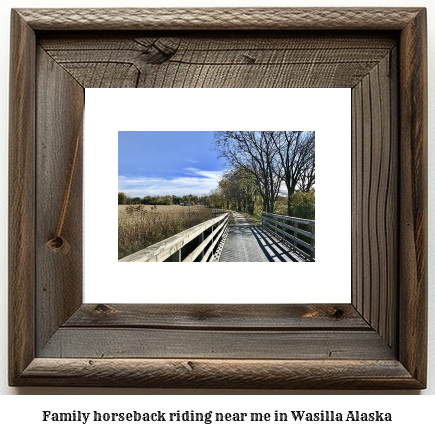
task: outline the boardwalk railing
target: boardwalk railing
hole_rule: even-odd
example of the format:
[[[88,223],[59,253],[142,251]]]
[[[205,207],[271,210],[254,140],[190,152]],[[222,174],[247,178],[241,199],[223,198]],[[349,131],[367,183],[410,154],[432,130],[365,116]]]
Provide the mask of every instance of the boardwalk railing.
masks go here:
[[[223,210],[221,209],[217,211],[213,211],[212,214],[213,217],[217,217],[222,215],[223,214],[228,213],[228,211],[227,210]]]
[[[281,238],[290,242],[298,252],[314,261],[315,257],[315,221],[304,219],[268,213],[262,212],[262,226],[266,229],[277,235]]]
[[[195,226],[151,246],[121,259],[117,262],[194,262],[197,258],[201,262],[205,262],[209,261],[218,248],[227,232],[228,222],[228,213],[222,215]],[[182,249],[185,247],[189,254],[182,260]]]

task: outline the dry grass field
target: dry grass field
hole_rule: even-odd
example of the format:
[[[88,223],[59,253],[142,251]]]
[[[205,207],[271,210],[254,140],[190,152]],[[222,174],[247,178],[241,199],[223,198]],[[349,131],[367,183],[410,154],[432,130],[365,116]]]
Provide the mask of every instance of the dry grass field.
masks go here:
[[[118,259],[124,257],[154,244],[196,225],[212,218],[212,210],[203,206],[197,206],[185,207],[177,205],[118,205]]]

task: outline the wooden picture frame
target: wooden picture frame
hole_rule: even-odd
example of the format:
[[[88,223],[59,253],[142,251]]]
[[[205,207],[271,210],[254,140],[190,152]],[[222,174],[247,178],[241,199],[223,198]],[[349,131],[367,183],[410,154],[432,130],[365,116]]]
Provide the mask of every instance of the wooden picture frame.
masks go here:
[[[427,351],[427,96],[426,10],[422,8],[350,8],[266,9],[21,9],[12,11],[10,90],[9,309],[9,381],[12,386],[77,386],[293,389],[417,389],[426,387]],[[81,144],[85,87],[347,87],[352,89],[352,304],[342,305],[153,305],[82,305],[82,164],[80,147],[74,160],[75,143]],[[70,191],[62,234],[70,249],[47,248],[47,241],[55,237],[67,185]],[[68,182],[72,164],[75,168],[73,182]]]

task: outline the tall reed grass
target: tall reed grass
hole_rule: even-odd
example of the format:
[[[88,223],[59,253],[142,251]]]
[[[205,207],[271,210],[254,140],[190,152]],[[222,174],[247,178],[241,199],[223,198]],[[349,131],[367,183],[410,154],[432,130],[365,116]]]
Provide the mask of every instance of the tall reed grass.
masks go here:
[[[201,206],[185,207],[174,205],[162,206],[126,205],[118,205],[118,260],[137,251],[143,249],[185,230],[212,218],[212,210]]]

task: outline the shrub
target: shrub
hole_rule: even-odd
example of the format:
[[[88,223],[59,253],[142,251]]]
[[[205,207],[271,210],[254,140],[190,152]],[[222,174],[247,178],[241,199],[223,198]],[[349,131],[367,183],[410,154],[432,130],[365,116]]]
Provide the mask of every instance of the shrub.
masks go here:
[[[315,220],[315,191],[311,192],[300,192],[294,193],[291,197],[291,216],[306,219]]]

